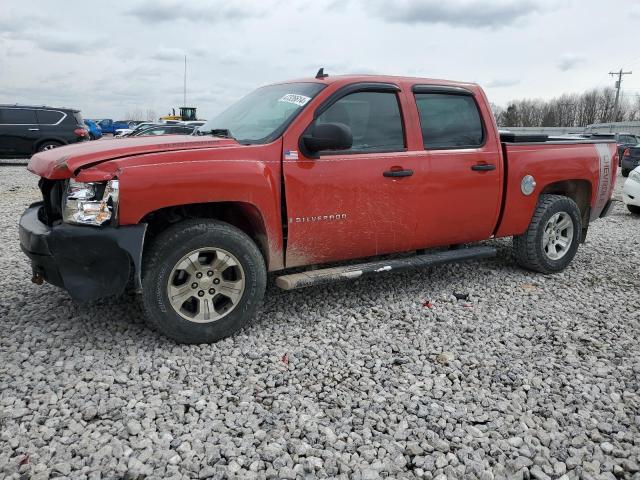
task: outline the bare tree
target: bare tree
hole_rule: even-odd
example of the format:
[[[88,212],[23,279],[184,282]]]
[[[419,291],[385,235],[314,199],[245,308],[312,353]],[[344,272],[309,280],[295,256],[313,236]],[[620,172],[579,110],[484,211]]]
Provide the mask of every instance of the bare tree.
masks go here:
[[[135,108],[135,109],[127,111],[128,112],[124,115],[126,120],[135,121],[141,121],[145,119],[145,116],[141,108]]]
[[[159,118],[155,110],[151,109],[147,109],[146,112],[146,120],[149,121],[158,121],[158,117]]]
[[[509,102],[505,109],[495,106],[491,106],[499,126],[514,127],[518,126],[529,127],[575,127],[584,126],[594,123],[602,123],[614,121],[623,121],[640,119],[640,97],[631,98],[622,96],[617,119],[613,119],[615,103],[615,90],[611,88],[589,90],[581,94],[564,94],[546,101],[537,99],[522,99]]]

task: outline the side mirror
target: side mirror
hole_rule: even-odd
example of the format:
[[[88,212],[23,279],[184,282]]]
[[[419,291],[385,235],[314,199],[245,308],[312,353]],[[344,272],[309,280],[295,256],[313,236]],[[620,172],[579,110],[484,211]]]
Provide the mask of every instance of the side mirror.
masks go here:
[[[307,150],[314,153],[325,150],[345,150],[351,148],[353,141],[351,130],[348,126],[342,123],[325,123],[323,124],[317,124],[313,126],[310,134],[303,136],[304,145]]]

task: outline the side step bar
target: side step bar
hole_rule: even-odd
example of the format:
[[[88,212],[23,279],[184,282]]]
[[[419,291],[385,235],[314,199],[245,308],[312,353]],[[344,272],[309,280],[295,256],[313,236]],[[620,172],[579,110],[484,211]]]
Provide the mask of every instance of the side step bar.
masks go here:
[[[285,290],[290,290],[310,286],[325,284],[337,281],[360,278],[364,276],[387,272],[393,272],[424,267],[475,259],[489,258],[496,256],[496,249],[492,247],[482,246],[443,251],[427,254],[423,254],[405,258],[394,259],[315,270],[285,275],[276,278],[276,285]]]

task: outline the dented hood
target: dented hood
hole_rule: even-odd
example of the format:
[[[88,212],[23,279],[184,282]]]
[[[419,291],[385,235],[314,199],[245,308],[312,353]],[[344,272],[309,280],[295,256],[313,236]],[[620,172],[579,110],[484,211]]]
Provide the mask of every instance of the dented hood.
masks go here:
[[[89,141],[65,146],[35,154],[31,159],[28,165],[28,170],[37,175],[51,179],[62,179],[71,177],[80,169],[110,160],[144,154],[171,151],[216,148],[238,144],[236,140],[204,136],[166,135],[162,136],[147,136]]]

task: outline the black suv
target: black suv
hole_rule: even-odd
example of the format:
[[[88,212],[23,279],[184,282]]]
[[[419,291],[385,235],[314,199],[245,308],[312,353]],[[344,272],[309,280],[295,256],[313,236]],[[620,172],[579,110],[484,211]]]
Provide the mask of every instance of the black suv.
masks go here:
[[[64,108],[56,108],[41,106],[6,105],[0,104],[0,156],[7,157],[28,157],[37,152],[68,144],[84,141],[89,139],[88,133],[84,125],[82,116],[79,110]]]

